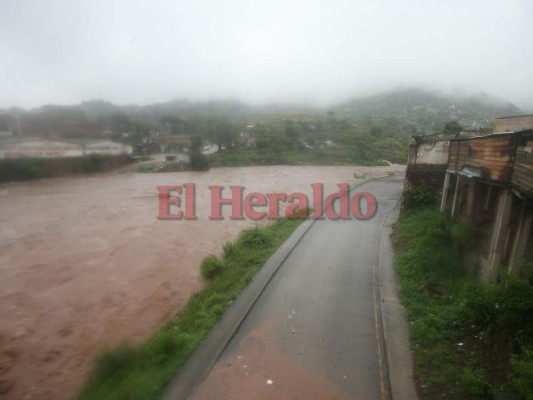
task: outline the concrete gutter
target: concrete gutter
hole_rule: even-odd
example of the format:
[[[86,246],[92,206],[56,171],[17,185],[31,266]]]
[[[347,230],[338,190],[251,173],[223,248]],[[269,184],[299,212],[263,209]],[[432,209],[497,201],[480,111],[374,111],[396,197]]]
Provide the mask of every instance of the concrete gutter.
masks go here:
[[[271,280],[294,249],[317,220],[306,220],[293,233],[276,251],[256,274],[250,283],[230,306],[194,352],[181,370],[167,385],[161,397],[162,400],[186,400],[191,396],[195,388],[204,380]],[[418,400],[412,377],[412,366],[405,312],[398,299],[398,285],[393,268],[392,248],[389,237],[391,230],[390,225],[385,225],[382,230],[380,241],[379,268],[381,307],[381,314],[389,375],[393,400]],[[384,175],[365,179],[351,186],[351,191],[366,182],[390,176]],[[388,215],[387,219],[397,218],[398,208],[395,216]]]

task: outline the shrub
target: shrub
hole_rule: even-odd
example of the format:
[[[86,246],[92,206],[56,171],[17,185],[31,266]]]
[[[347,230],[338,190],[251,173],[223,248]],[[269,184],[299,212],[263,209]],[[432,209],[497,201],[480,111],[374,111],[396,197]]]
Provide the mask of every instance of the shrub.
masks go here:
[[[190,155],[190,166],[192,170],[197,171],[205,171],[209,170],[209,165],[208,160],[206,156],[198,152],[192,152]]]
[[[437,202],[437,198],[434,192],[424,184],[412,188],[411,193],[412,206],[417,207],[427,207],[435,205]]]
[[[215,256],[211,255],[204,258],[201,263],[201,268],[200,266],[202,276],[207,279],[210,279],[218,275],[223,271],[224,267],[224,263]]]
[[[512,382],[518,392],[522,394],[527,399],[533,399],[533,346],[528,346],[520,356],[512,356],[511,363],[514,372],[512,378]]]
[[[272,238],[264,231],[259,228],[255,227],[244,231],[241,235],[239,239],[239,243],[244,247],[249,248],[261,248],[269,246],[272,242]]]
[[[465,245],[469,242],[470,236],[470,231],[468,223],[465,221],[460,221],[453,224],[450,230],[450,234],[452,238],[456,240],[460,245]]]
[[[489,334],[497,330],[504,332],[517,343],[527,341],[533,334],[533,287],[523,280],[513,276],[503,275],[500,283],[484,286],[472,283],[465,286],[463,293],[464,301],[460,310],[459,316],[465,325],[474,324]]]
[[[106,159],[104,156],[96,154],[91,154],[81,158],[80,171],[86,173],[92,173],[101,172],[104,168],[104,166]]]
[[[127,369],[135,364],[137,360],[137,349],[128,343],[124,342],[112,350],[107,350],[95,359],[96,372],[103,377],[109,377],[116,373]]]
[[[236,245],[232,242],[228,242],[223,245],[223,255],[225,259],[234,255],[238,252],[238,249]]]
[[[180,351],[184,351],[190,344],[191,339],[189,335],[186,334],[173,329],[166,329],[158,333],[150,344],[148,350],[151,354],[150,355],[156,358],[160,361],[163,361],[169,358],[174,354]]]
[[[481,370],[475,370],[471,368],[465,368],[460,378],[461,382],[462,390],[467,398],[477,398],[483,395],[488,385],[485,379],[484,372]]]

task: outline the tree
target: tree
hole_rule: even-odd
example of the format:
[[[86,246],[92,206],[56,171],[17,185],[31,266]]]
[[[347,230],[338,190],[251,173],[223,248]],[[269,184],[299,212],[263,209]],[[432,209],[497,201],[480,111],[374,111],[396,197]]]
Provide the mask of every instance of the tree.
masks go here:
[[[205,171],[209,170],[209,163],[207,157],[199,152],[195,151],[194,151],[190,153],[189,158],[190,159],[189,163],[192,170],[197,171]]]
[[[236,135],[235,130],[233,124],[228,121],[224,119],[212,119],[209,124],[209,130],[208,135],[212,141],[214,141],[218,146],[218,150],[222,150],[223,147],[232,147],[234,142],[236,141]]]
[[[458,122],[454,120],[449,122],[444,125],[444,130],[443,128],[444,133],[460,133],[463,129],[463,128]]]
[[[191,138],[191,151],[196,152],[200,152],[202,145],[202,139],[200,136],[196,135]]]
[[[200,136],[196,135],[191,138],[191,150],[189,156],[189,163],[192,170],[199,171],[205,171],[209,170],[209,164],[206,156],[201,153],[202,139]]]

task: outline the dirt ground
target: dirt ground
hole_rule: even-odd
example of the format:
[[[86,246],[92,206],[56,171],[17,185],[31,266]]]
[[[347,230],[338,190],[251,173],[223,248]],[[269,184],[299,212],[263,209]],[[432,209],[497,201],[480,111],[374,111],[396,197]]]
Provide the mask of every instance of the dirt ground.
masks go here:
[[[405,167],[394,165],[390,167],[307,166],[303,167],[284,166],[216,169],[204,173],[192,172],[157,174],[114,173],[85,177],[62,178],[0,185],[0,399],[69,399],[75,396],[90,370],[92,358],[107,346],[113,346],[124,340],[137,341],[143,340],[184,305],[191,294],[202,288],[203,282],[199,272],[199,263],[204,256],[219,252],[224,242],[234,239],[242,229],[258,223],[250,220],[209,220],[210,206],[209,185],[243,185],[247,192],[301,192],[311,195],[310,183],[323,183],[326,195],[337,190],[336,183],[355,182],[354,174],[382,175],[391,172],[403,172]],[[157,219],[158,206],[157,186],[195,183],[197,220],[164,221]]]

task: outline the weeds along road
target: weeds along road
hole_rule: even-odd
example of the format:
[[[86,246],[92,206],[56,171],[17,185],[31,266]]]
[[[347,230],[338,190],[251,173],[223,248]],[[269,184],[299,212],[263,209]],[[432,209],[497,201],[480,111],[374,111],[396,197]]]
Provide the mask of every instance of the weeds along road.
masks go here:
[[[388,177],[363,184],[354,190],[371,192],[378,200],[378,213],[368,221],[350,220],[317,220],[284,263],[265,289],[205,379],[196,389],[191,398],[195,400],[214,399],[357,399],[366,400],[390,398],[384,347],[382,338],[377,266],[381,226],[391,211],[397,207],[402,188],[402,177]]]

